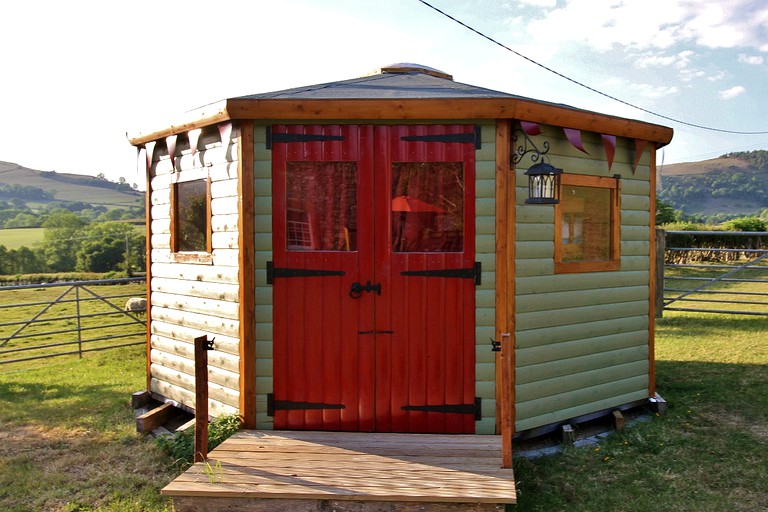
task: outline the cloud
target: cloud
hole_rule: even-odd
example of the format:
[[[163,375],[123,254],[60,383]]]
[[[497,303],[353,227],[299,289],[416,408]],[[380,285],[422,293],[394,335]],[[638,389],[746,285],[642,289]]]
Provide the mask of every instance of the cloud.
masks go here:
[[[675,86],[659,86],[647,84],[631,84],[630,88],[638,92],[643,97],[656,99],[676,94],[679,92],[679,88]]]
[[[694,51],[686,50],[673,55],[655,54],[645,54],[635,61],[635,67],[642,69],[648,68],[671,67],[681,70],[689,66],[691,58],[694,54]]]
[[[571,0],[562,7],[551,10],[544,17],[529,24],[529,33],[534,37],[561,42],[583,42],[596,49],[604,51],[612,48],[616,45],[644,48],[655,47],[666,48],[674,42],[673,34],[669,30],[669,24],[663,21],[654,8],[650,10],[645,2],[620,2],[616,0]],[[669,17],[674,7],[668,8],[665,1],[665,20]]]
[[[729,89],[723,90],[719,92],[720,97],[725,100],[729,100],[734,98],[746,92],[746,87],[740,86],[735,86]]]
[[[752,65],[762,65],[765,60],[763,56],[749,56],[745,54],[740,54],[737,61],[744,63]]]
[[[555,7],[557,2],[556,0],[519,0],[520,4],[527,5],[538,7]]]
[[[763,0],[729,0],[726,7],[725,2],[715,3],[703,0],[652,0],[645,2],[627,2],[619,0],[569,0],[561,7],[550,10],[544,17],[529,23],[529,34],[533,37],[565,43],[572,42],[582,42],[597,50],[605,51],[617,46],[630,47],[636,49],[666,49],[680,43],[690,43],[709,48],[751,47],[763,51],[768,51],[768,4]]]
[[[726,75],[723,71],[719,71],[717,74],[707,77],[707,81],[714,82],[722,80],[726,77]]]

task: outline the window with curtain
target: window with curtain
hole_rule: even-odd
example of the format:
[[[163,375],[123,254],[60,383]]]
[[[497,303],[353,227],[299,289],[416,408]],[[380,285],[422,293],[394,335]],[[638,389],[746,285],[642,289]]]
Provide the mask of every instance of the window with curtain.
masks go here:
[[[555,252],[555,272],[560,273],[618,270],[620,261],[620,235],[619,180],[614,178],[572,175],[562,175],[560,203],[555,206],[556,223]]]
[[[287,166],[286,185],[286,248],[291,251],[357,251],[357,167],[355,162],[289,162]]]

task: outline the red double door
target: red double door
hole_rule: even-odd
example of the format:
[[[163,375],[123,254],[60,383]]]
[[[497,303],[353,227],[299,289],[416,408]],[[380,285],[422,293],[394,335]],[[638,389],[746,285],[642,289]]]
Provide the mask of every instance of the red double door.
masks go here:
[[[277,429],[453,433],[473,433],[479,405],[475,398],[475,288],[480,272],[474,260],[475,153],[480,133],[471,125],[397,126],[335,125],[311,126],[271,126],[268,143],[273,153],[273,258],[268,267],[268,281],[273,284],[274,388],[268,404]]]

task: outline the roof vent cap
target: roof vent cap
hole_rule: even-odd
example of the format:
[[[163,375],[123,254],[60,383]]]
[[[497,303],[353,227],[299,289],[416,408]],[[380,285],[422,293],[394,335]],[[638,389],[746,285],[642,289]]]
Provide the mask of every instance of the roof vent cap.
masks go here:
[[[440,70],[431,67],[413,63],[395,63],[380,68],[373,71],[366,76],[388,73],[393,74],[421,73],[449,80],[453,80],[452,75]]]

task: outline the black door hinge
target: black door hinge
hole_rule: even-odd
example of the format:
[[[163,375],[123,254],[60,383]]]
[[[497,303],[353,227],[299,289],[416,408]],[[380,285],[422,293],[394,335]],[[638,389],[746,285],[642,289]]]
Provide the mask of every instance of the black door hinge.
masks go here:
[[[274,395],[271,393],[267,395],[267,410],[268,416],[274,416],[274,412],[277,410],[313,410],[336,409],[345,409],[345,405],[341,404],[335,404],[312,402],[289,401],[283,400],[275,400]]]
[[[340,135],[310,134],[296,133],[274,132],[271,126],[267,127],[266,142],[266,148],[271,150],[275,143],[308,142],[337,141],[344,140],[344,136]]]
[[[482,270],[481,262],[475,262],[474,266],[470,268],[452,269],[438,269],[426,270],[402,271],[400,275],[409,276],[435,277],[454,278],[469,278],[474,280],[475,285],[480,285]]]
[[[469,143],[474,145],[477,150],[481,149],[481,126],[475,126],[472,132],[445,134],[424,135],[406,136],[402,136],[400,140],[407,141],[439,142],[446,143]]]
[[[345,271],[335,270],[309,269],[295,268],[274,267],[273,261],[268,261],[266,264],[267,278],[267,284],[273,284],[275,278],[289,278],[312,277],[335,276],[341,276],[345,275]]]
[[[482,418],[481,405],[482,398],[476,396],[473,404],[452,404],[430,405],[410,405],[402,406],[401,409],[407,411],[435,412],[438,413],[465,414],[471,414],[475,416],[475,420],[480,421]]]

